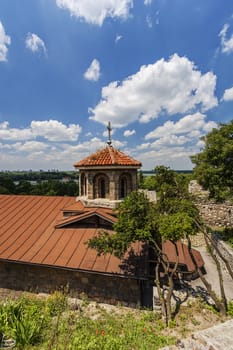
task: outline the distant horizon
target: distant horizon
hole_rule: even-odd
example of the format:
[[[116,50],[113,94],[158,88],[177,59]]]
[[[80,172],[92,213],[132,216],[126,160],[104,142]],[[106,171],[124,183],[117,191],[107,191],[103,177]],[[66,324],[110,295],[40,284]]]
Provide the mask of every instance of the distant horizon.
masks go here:
[[[5,169],[7,170],[0,170],[0,174],[2,172],[17,172],[21,173],[26,172],[24,173],[33,172],[71,172],[78,173],[78,171],[76,170],[67,170],[51,169],[45,170],[41,169],[35,170],[31,169],[27,170],[9,170]],[[172,168],[170,169],[176,172],[193,172],[193,169],[189,170],[190,169],[172,169]],[[138,172],[142,171],[143,172],[147,173],[151,173],[155,172],[154,169],[149,169],[145,170],[143,169],[139,169]]]

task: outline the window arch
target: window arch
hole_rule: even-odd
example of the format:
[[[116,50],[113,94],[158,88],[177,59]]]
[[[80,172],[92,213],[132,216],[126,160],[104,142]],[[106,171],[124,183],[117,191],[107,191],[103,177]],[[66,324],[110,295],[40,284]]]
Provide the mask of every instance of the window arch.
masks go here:
[[[104,178],[101,178],[99,182],[99,186],[98,184],[99,189],[98,190],[100,199],[101,198],[105,198],[106,196],[106,182]]]
[[[119,198],[125,198],[132,190],[132,179],[131,174],[125,173],[124,173],[120,176],[119,181]]]
[[[109,198],[109,179],[107,175],[103,174],[100,174],[96,175],[93,181],[93,198]]]
[[[124,177],[122,177],[120,181],[120,198],[123,198],[127,196],[127,179]]]
[[[84,172],[83,174],[82,172],[81,177],[81,187],[80,185],[81,189],[80,187],[81,192],[81,196],[86,196],[87,194],[87,178]]]

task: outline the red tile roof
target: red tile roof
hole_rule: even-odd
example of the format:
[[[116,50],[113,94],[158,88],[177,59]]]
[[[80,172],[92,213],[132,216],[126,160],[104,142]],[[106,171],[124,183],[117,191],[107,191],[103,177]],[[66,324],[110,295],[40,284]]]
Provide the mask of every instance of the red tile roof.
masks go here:
[[[112,210],[101,208],[84,208],[81,202],[76,202],[75,197],[34,196],[0,195],[0,260],[31,264],[35,264],[96,272],[112,274],[130,275],[135,278],[135,271],[132,272],[127,266],[128,255],[132,256],[131,252],[126,253],[123,261],[109,254],[105,256],[98,256],[96,251],[87,247],[85,243],[88,239],[96,235],[100,229],[96,228],[71,228],[65,225],[61,228],[56,228],[57,223],[64,217],[61,211],[62,208],[70,210],[79,209],[88,215],[93,211],[107,220],[115,220],[110,214]],[[139,242],[132,246],[136,260],[141,256],[142,246]],[[143,257],[138,264],[137,274],[141,273],[142,279],[145,274],[145,259]],[[74,220],[75,216],[71,216],[66,220]]]
[[[98,166],[126,166],[141,167],[142,163],[138,161],[111,146],[106,146],[106,147],[94,153],[73,165],[77,168],[81,167]]]

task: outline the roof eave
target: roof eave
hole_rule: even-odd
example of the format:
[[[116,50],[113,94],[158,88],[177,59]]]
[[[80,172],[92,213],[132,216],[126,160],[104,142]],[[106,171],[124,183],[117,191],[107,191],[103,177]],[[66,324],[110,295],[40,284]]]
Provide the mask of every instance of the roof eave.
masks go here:
[[[81,165],[83,166],[74,165],[74,167],[80,170],[88,170],[86,169],[93,170],[101,170],[118,169],[140,169],[141,167],[141,165],[98,165],[100,166],[92,165]]]
[[[83,269],[79,268],[75,268],[58,265],[52,265],[40,263],[34,263],[25,261],[15,260],[6,259],[0,258],[0,262],[7,263],[20,264],[24,265],[33,266],[56,269],[69,271],[73,271],[83,273],[93,274],[98,275],[107,276],[111,276],[115,277],[132,279],[141,280],[148,280],[148,277],[144,275],[133,275],[117,272],[110,272],[94,270]]]
[[[65,220],[59,224],[58,223],[55,227],[56,229],[65,227],[66,226],[74,223],[79,222],[85,219],[89,218],[93,216],[97,216],[104,220],[110,222],[108,223],[114,224],[115,222],[115,220],[111,220],[111,219],[106,217],[105,215],[101,215],[100,213],[91,211],[92,212],[88,213],[87,214],[82,216],[81,218],[76,216],[73,218],[72,218],[69,220],[68,218],[66,222]]]

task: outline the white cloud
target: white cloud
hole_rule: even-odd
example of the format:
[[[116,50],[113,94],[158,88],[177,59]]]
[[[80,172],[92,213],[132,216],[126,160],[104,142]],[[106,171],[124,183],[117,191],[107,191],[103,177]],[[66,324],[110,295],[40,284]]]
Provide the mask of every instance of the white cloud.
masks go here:
[[[92,136],[92,132],[88,132],[84,135],[87,137],[91,137]]]
[[[185,170],[192,169],[193,166],[190,160],[190,156],[196,153],[196,149],[189,148],[181,146],[174,147],[164,147],[160,149],[152,149],[140,154],[139,158],[143,165],[143,168],[146,169],[151,170],[155,168],[155,166],[160,165],[168,166],[176,170],[180,170],[184,169]]]
[[[145,137],[146,140],[155,139],[150,143],[145,143],[136,147],[141,156],[137,157],[142,160],[144,168],[148,168],[150,164],[158,165],[161,164],[169,166],[175,169],[191,169],[192,165],[189,156],[198,153],[203,146],[203,142],[199,139],[218,125],[213,121],[206,121],[206,115],[205,115],[198,112],[192,115],[187,115],[176,122],[170,121],[165,122],[165,123],[149,133]]]
[[[48,145],[46,143],[37,141],[27,141],[23,143],[16,143],[16,144],[12,146],[19,152],[39,152],[43,151],[48,148]]]
[[[84,74],[84,77],[86,80],[95,81],[95,82],[99,80],[100,74],[100,64],[98,60],[96,59],[94,59],[91,64],[87,70]]]
[[[160,22],[159,15],[160,13],[158,9],[156,12],[156,23],[158,26]]]
[[[233,100],[233,86],[232,88],[226,89],[224,92],[223,98],[221,98],[225,101],[228,101]]]
[[[0,22],[0,62],[7,61],[7,57],[8,49],[9,48],[6,46],[11,44],[11,39],[9,35],[6,35],[5,30],[1,21]]]
[[[153,24],[152,21],[151,16],[147,15],[146,18],[146,22],[148,27],[151,28],[152,28]]]
[[[140,70],[133,75],[128,77],[120,83],[116,81],[102,88],[102,98],[95,108],[88,108],[91,114],[90,119],[106,124],[110,115],[112,124],[116,127],[123,127],[136,120],[143,122],[148,122],[153,119],[158,117],[162,112],[171,115],[178,113],[185,113],[189,111],[194,111],[198,109],[205,111],[217,105],[218,101],[214,94],[216,83],[216,77],[211,71],[204,74],[197,70],[194,64],[188,58],[179,56],[175,54],[167,61],[162,59],[152,64],[145,66],[141,66]]]
[[[151,144],[151,147],[154,148],[160,148],[164,146],[168,147],[175,146],[183,145],[189,141],[189,138],[183,135],[179,136],[175,135],[171,134],[173,135],[167,135],[160,138]]]
[[[56,0],[56,3],[59,8],[65,9],[69,11],[71,15],[85,20],[88,24],[89,23],[101,26],[106,18],[113,18],[128,19],[130,10],[133,6],[133,0],[94,0],[96,1],[90,0]]]
[[[136,149],[139,150],[145,150],[149,148],[150,148],[151,144],[149,143],[144,143],[139,145],[138,145]]]
[[[205,123],[203,127],[203,130],[207,133],[211,132],[212,130],[213,129],[218,127],[218,124],[217,123],[213,121],[208,121],[210,122]]]
[[[144,4],[146,5],[150,5],[152,2],[152,0],[144,0]]]
[[[128,137],[135,134],[136,132],[134,129],[132,130],[125,130],[124,132],[124,136],[127,137]]]
[[[203,128],[206,124],[205,120],[206,116],[205,115],[198,112],[192,115],[187,115],[182,118],[176,122],[171,121],[167,121],[166,123],[147,134],[145,137],[146,140],[164,137],[168,135],[183,134],[193,132],[194,130],[198,130]]]
[[[44,42],[37,34],[33,33],[28,33],[26,38],[25,43],[26,47],[34,53],[40,50],[41,50],[45,53],[47,52],[46,47]]]
[[[227,34],[229,27],[229,25],[225,23],[222,29],[219,34],[219,35],[221,42],[221,51],[224,53],[228,53],[233,52],[233,34],[228,38],[227,39]]]
[[[56,120],[50,120],[46,121],[33,121],[31,122],[31,126],[32,134],[36,137],[43,137],[48,140],[51,141],[76,141],[81,131],[81,127],[77,124],[70,124],[67,126],[61,122],[60,122]]]
[[[9,123],[5,121],[5,122],[0,123],[0,139],[3,140],[9,140],[13,141],[20,140],[27,140],[33,138],[33,136],[30,128],[20,129],[15,128],[11,128],[9,127]]]
[[[13,141],[20,140],[29,140],[34,139],[40,137],[52,142],[57,141],[77,141],[79,135],[81,131],[81,127],[77,124],[69,124],[68,126],[56,120],[49,120],[47,121],[31,121],[30,127],[22,129],[12,128],[9,127],[9,123],[7,122],[0,123],[0,139]]]
[[[115,42],[116,43],[120,40],[122,39],[122,35],[116,35]]]

